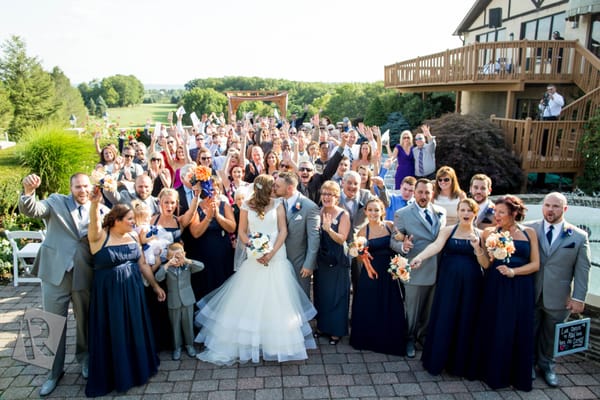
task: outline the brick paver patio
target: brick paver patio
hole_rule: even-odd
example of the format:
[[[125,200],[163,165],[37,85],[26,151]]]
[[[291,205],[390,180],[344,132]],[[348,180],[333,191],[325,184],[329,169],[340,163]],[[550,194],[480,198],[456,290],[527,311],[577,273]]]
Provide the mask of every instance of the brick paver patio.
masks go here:
[[[251,363],[229,367],[217,367],[183,355],[181,361],[172,361],[169,352],[162,352],[160,370],[146,385],[133,388],[126,393],[102,398],[137,399],[184,399],[237,400],[248,399],[266,400],[273,399],[377,399],[433,399],[438,400],[469,399],[600,399],[600,364],[575,356],[567,356],[560,359],[557,368],[560,388],[549,388],[540,376],[534,383],[534,389],[528,393],[510,390],[493,391],[481,382],[464,380],[447,375],[433,376],[424,371],[419,360],[420,351],[415,359],[358,351],[351,348],[346,337],[336,346],[330,345],[321,337],[318,350],[310,351],[308,361],[279,364],[274,362]],[[41,308],[40,290],[38,284],[25,284],[15,288],[11,285],[0,286],[0,400],[38,398],[39,387],[46,379],[47,371],[12,359],[15,342],[24,311],[27,307]],[[74,321],[71,313],[68,324],[66,373],[57,388],[48,398],[73,400],[84,397],[85,382],[80,374],[80,366],[74,362]]]

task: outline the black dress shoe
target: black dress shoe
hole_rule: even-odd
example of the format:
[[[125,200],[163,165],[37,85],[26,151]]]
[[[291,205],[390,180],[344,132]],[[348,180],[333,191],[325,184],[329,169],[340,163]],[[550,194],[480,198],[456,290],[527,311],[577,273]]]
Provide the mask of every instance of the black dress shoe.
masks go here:
[[[536,370],[535,371],[535,366],[533,366],[532,369],[532,373],[531,377],[532,381],[535,381],[537,377]]]
[[[47,379],[41,387],[39,391],[39,395],[42,396],[46,396],[53,392],[61,378],[65,375],[63,371],[57,378],[51,378]]]
[[[409,358],[413,358],[416,356],[415,343],[412,341],[408,341],[406,345],[406,356]]]
[[[552,387],[557,387],[558,385],[558,379],[554,371],[549,370],[544,372],[544,378],[547,384]]]

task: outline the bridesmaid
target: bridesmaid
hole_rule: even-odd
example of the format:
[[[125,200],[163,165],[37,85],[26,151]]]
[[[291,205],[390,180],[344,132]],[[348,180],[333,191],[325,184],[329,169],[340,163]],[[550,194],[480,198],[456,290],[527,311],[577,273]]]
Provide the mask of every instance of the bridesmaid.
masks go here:
[[[439,262],[438,277],[422,359],[424,367],[431,375],[439,375],[444,369],[453,375],[464,376],[467,363],[472,352],[477,312],[481,297],[481,290],[483,283],[483,272],[481,266],[488,268],[489,261],[481,241],[482,232],[472,225],[478,213],[478,204],[472,199],[463,199],[458,206],[458,224],[442,228],[436,240],[413,258],[411,264],[412,268],[418,268],[423,260],[442,252]]]
[[[532,380],[534,341],[533,337],[534,305],[534,275],[539,269],[539,252],[537,236],[534,229],[516,224],[524,219],[526,209],[522,201],[515,196],[507,195],[495,200],[495,220],[497,227],[486,228],[483,237],[484,241],[494,232],[508,232],[513,239],[516,250],[509,260],[494,259],[485,276],[484,287],[475,339],[474,362],[468,378],[480,378],[494,390],[511,386],[518,390],[528,391],[532,390]]]
[[[385,208],[380,199],[372,199],[367,202],[365,206],[368,223],[359,231],[358,235],[367,238],[369,245],[369,251],[373,258],[371,264],[379,276],[374,279],[369,278],[366,268],[361,269],[358,286],[352,305],[352,326],[350,340],[350,345],[359,350],[369,350],[381,353],[403,356],[406,350],[406,334],[407,326],[405,316],[403,299],[399,282],[392,279],[391,275],[387,271],[394,253],[390,248],[390,236],[394,229],[393,221],[384,221]]]
[[[322,222],[319,252],[317,256],[317,269],[314,274],[314,303],[317,310],[317,327],[313,337],[317,338],[324,334],[330,336],[330,344],[335,345],[339,342],[340,338],[348,334],[348,324],[350,289],[350,263],[344,251],[344,245],[351,227],[350,218],[346,210],[338,206],[340,194],[340,186],[334,181],[325,181],[321,188],[321,218]]]

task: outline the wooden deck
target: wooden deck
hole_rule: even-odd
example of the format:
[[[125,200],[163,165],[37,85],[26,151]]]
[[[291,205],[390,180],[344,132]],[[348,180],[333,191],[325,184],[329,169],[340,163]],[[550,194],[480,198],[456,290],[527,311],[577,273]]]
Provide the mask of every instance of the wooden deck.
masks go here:
[[[578,147],[587,119],[596,112],[600,104],[600,60],[576,41],[524,41],[515,41],[471,44],[462,47],[393,64],[385,67],[384,84],[386,88],[394,88],[401,92],[478,91],[507,92],[508,98],[510,93],[524,90],[527,85],[552,83],[578,86],[585,94],[564,108],[560,121],[548,121],[520,120],[491,117],[491,121],[503,129],[506,143],[520,159],[524,172],[582,173],[583,161]],[[507,107],[513,107],[512,102],[507,101]],[[543,146],[545,136],[548,144]]]

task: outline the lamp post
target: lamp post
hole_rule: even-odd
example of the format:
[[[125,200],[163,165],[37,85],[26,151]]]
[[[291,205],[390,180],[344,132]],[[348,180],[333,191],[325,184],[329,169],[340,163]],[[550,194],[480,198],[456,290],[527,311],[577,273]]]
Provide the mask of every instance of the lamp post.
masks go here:
[[[73,114],[72,113],[69,119],[70,123],[70,124],[72,128],[75,128],[77,120],[77,117]]]

